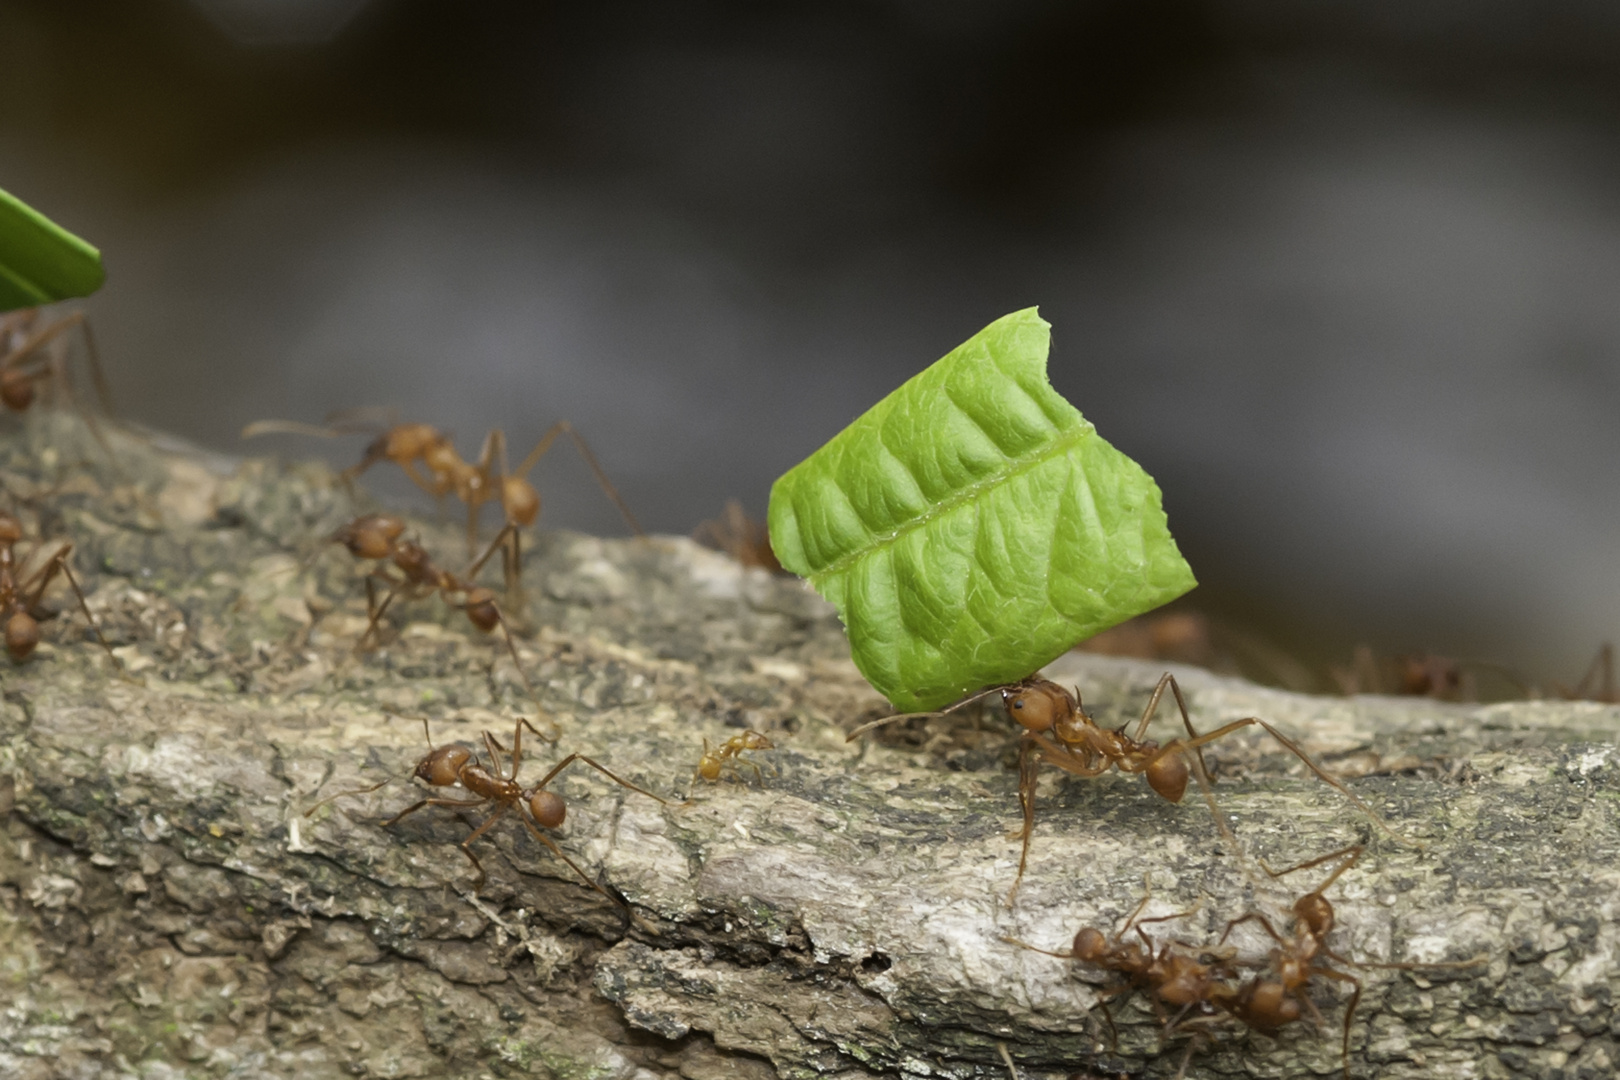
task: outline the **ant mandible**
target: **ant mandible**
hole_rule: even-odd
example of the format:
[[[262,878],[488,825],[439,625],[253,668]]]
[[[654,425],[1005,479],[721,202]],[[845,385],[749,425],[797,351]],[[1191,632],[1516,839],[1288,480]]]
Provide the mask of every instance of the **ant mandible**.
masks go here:
[[[405,525],[401,519],[385,514],[363,515],[341,527],[331,536],[331,542],[343,544],[354,557],[392,564],[402,575],[396,579],[379,568],[366,575],[369,623],[355,650],[361,652],[380,626],[380,620],[395,597],[403,593],[411,600],[437,592],[449,606],[463,611],[476,628],[487,634],[499,626],[521,679],[531,694],[535,692],[518,655],[512,635],[491,590],[474,584],[472,580],[494,552],[516,535],[511,526],[502,530],[482,555],[460,576],[437,567],[419,544],[404,537]],[[381,581],[390,591],[378,602],[374,583]]]
[[[23,662],[34,652],[40,640],[39,620],[49,616],[40,606],[44,593],[59,572],[67,579],[88,622],[98,641],[118,668],[123,668],[89,609],[84,595],[67,561],[73,546],[71,540],[59,539],[47,545],[42,542],[28,560],[37,567],[21,577],[13,547],[24,537],[21,523],[9,513],[0,512],[0,614],[6,651],[14,662]],[[40,551],[49,551],[49,555],[41,560]]]
[[[704,738],[704,750],[694,774],[694,779],[699,778],[712,782],[718,781],[726,771],[741,780],[738,770],[739,764],[754,769],[756,781],[763,782],[763,773],[758,763],[741,756],[745,752],[770,750],[775,748],[766,736],[756,731],[749,729],[738,735],[733,736],[717,747],[711,748],[708,738]]]
[[[422,721],[430,749],[416,764],[412,775],[435,788],[461,787],[474,798],[466,800],[430,796],[414,803],[381,824],[384,829],[427,806],[440,806],[473,809],[495,804],[496,810],[458,845],[476,869],[474,896],[483,888],[488,876],[470,845],[513,809],[533,837],[571,868],[587,885],[622,907],[624,903],[606,891],[575,862],[541,829],[556,829],[565,822],[567,807],[563,797],[547,789],[550,782],[575,761],[583,762],[621,786],[647,796],[668,807],[669,801],[620,777],[585,755],[573,752],[561,760],[538,783],[525,788],[516,781],[522,762],[521,736],[525,728],[544,741],[545,737],[525,718],[519,717],[515,724],[509,772],[502,776],[501,755],[505,750],[488,730],[481,733],[491,764],[486,769],[472,750],[456,742],[434,748],[425,717]],[[337,793],[305,811],[305,818],[336,798],[374,791],[392,781],[391,777],[370,787]]]
[[[1082,778],[1095,777],[1115,768],[1130,774],[1141,773],[1155,792],[1168,801],[1181,802],[1190,776],[1197,776],[1221,835],[1235,845],[1235,839],[1214,798],[1201,747],[1249,726],[1259,726],[1299,759],[1319,778],[1340,792],[1390,836],[1407,844],[1417,843],[1400,837],[1364,802],[1267,721],[1252,716],[1233,721],[1202,735],[1191,724],[1185,700],[1173,675],[1167,672],[1158,681],[1132,735],[1122,727],[1111,730],[1100,727],[1082,706],[1079,694],[1037,675],[1016,684],[986,689],[943,711],[948,712],[993,693],[999,693],[1009,715],[1024,729],[1019,759],[1019,797],[1023,815],[1019,870],[1006,901],[1011,906],[1025,873],[1034,824],[1036,791],[1040,764],[1047,763]],[[1168,687],[1176,702],[1189,738],[1176,738],[1164,744],[1143,737]],[[940,715],[925,713],[886,717],[859,727],[847,737],[851,740],[878,726],[912,715]],[[1197,759],[1196,771],[1187,763],[1188,751]]]

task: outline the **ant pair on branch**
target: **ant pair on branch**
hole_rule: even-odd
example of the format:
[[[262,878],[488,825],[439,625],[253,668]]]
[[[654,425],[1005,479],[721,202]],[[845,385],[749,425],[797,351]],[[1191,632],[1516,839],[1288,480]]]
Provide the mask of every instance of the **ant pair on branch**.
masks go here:
[[[476,629],[489,634],[499,627],[524,687],[533,695],[534,689],[518,655],[513,637],[492,590],[475,584],[474,578],[497,549],[512,552],[517,529],[506,525],[479,557],[460,575],[438,567],[419,543],[405,537],[405,522],[386,513],[360,516],[334,532],[329,542],[342,544],[356,559],[372,560],[378,565],[365,575],[369,623],[355,650],[362,653],[379,630],[380,621],[397,595],[417,600],[437,593],[452,608],[463,611]],[[379,584],[388,589],[379,601],[376,590]]]
[[[547,786],[575,761],[586,764],[619,785],[670,807],[671,802],[618,776],[588,756],[570,752],[535,784],[525,787],[516,780],[523,761],[522,734],[525,728],[543,741],[550,741],[524,717],[517,718],[510,752],[487,730],[481,735],[490,764],[486,767],[471,749],[457,742],[434,747],[426,718],[422,722],[430,750],[417,763],[411,775],[436,789],[459,787],[472,797],[464,800],[431,795],[412,804],[380,824],[385,829],[427,806],[438,806],[469,810],[492,806],[496,809],[458,845],[477,873],[473,891],[476,896],[487,881],[487,873],[470,845],[513,810],[533,837],[566,864],[590,887],[622,908],[623,902],[610,894],[543,831],[559,828],[566,820],[567,802]],[[335,799],[376,791],[398,777],[390,777],[370,787],[342,791],[321,800],[304,813],[306,818]],[[502,756],[506,755],[509,767],[503,774]]]
[[[1486,958],[1444,963],[1357,961],[1333,950],[1326,942],[1336,925],[1336,911],[1324,893],[1362,856],[1364,845],[1357,843],[1277,872],[1262,861],[1261,865],[1274,880],[1337,860],[1337,864],[1322,882],[1293,901],[1291,932],[1280,933],[1266,915],[1252,911],[1229,921],[1214,947],[1199,947],[1177,940],[1158,945],[1141,929],[1145,924],[1190,918],[1199,908],[1149,919],[1139,918],[1151,897],[1151,887],[1112,938],[1089,926],[1077,932],[1069,952],[1048,951],[1013,938],[1003,939],[1022,948],[1099,967],[1124,977],[1101,993],[1099,1001],[1117,1050],[1117,1031],[1107,1005],[1109,999],[1136,991],[1148,994],[1161,1027],[1161,1046],[1180,1032],[1194,1035],[1175,1075],[1180,1080],[1209,1025],[1228,1019],[1271,1038],[1309,1013],[1318,1032],[1328,1025],[1308,993],[1314,978],[1348,984],[1353,988],[1342,1026],[1341,1053],[1344,1076],[1348,1080],[1350,1028],[1365,987],[1360,979],[1341,968],[1439,971],[1477,966]],[[1256,922],[1276,944],[1265,961],[1239,960],[1236,951],[1226,944],[1234,928]],[[1139,941],[1123,940],[1134,930]]]
[[[384,460],[395,463],[416,486],[439,501],[450,494],[467,507],[467,544],[469,558],[477,550],[480,512],[491,501],[501,505],[505,526],[516,536],[517,530],[534,524],[541,510],[541,497],[527,476],[560,436],[568,437],[600,486],[638,537],[646,535],[584,439],[565,419],[547,430],[515,471],[508,466],[505,434],[497,427],[487,435],[476,462],[465,461],[455,448],[452,437],[425,423],[388,424],[365,449],[360,461],[340,474],[349,483]],[[377,425],[339,416],[331,418],[326,426],[268,419],[250,424],[241,431],[244,439],[272,433],[336,437],[377,431]],[[517,573],[522,552],[515,539],[508,574],[509,585]]]
[[[1173,675],[1167,672],[1157,683],[1132,734],[1124,726],[1111,730],[1100,727],[1083,707],[1079,694],[1037,675],[1015,684],[985,689],[939,712],[889,716],[860,726],[847,737],[848,742],[880,726],[912,717],[945,715],[992,694],[999,694],[1008,713],[1023,728],[1019,759],[1019,796],[1023,817],[1019,871],[1005,903],[1011,907],[1025,873],[1034,824],[1039,767],[1045,762],[1078,777],[1091,778],[1115,769],[1128,774],[1142,774],[1151,788],[1166,801],[1180,803],[1190,777],[1197,777],[1221,836],[1236,847],[1236,838],[1217,804],[1201,747],[1248,727],[1258,726],[1302,762],[1317,777],[1341,793],[1384,832],[1405,845],[1423,846],[1396,833],[1376,812],[1269,722],[1253,716],[1233,721],[1202,735],[1192,726],[1185,699]],[[1144,737],[1167,689],[1172,693],[1188,736],[1162,744]]]
[[[0,512],[0,614],[6,651],[14,662],[21,663],[35,651],[40,640],[39,622],[53,615],[41,605],[45,592],[59,573],[67,580],[97,640],[119,671],[124,670],[89,609],[84,593],[67,561],[74,544],[65,538],[38,542],[25,562],[19,564],[15,551],[24,534],[20,521],[10,513]]]

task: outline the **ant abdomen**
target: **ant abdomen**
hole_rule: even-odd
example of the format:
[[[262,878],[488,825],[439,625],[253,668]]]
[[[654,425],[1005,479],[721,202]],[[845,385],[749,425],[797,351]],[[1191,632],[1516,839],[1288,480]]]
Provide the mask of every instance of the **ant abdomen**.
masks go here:
[[[480,630],[486,633],[491,632],[501,623],[501,617],[494,594],[490,589],[476,588],[469,591],[466,596],[465,611],[470,621]]]
[[[543,828],[556,828],[563,824],[566,817],[566,803],[560,796],[548,790],[540,790],[529,799],[529,809],[536,822]]]
[[[6,623],[4,634],[6,650],[13,660],[20,662],[26,659],[36,648],[41,638],[37,621],[27,613],[18,611]]]
[[[1184,796],[1190,777],[1190,769],[1183,755],[1178,751],[1165,754],[1150,763],[1145,771],[1145,778],[1154,791],[1169,802],[1179,803]]]

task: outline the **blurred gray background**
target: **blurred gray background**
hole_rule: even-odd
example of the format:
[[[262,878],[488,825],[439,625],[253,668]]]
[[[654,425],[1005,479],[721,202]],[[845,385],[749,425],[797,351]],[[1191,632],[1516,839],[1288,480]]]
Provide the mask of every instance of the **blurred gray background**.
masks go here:
[[[649,528],[685,533],[735,495],[762,517],[770,482],[903,380],[1002,313],[1036,303],[1054,326],[1053,381],[1103,432],[1160,480],[1173,530],[1204,585],[1188,600],[1316,664],[1356,645],[1501,659],[1536,679],[1573,681],[1600,640],[1620,635],[1620,503],[1614,497],[1620,391],[1620,9],[1609,0],[1498,3],[1259,0],[819,0],[813,3],[442,3],[416,0],[0,0],[0,184],[104,248],[109,285],[88,303],[121,413],[221,449],[356,460],[363,440],[236,440],[245,422],[379,404],[454,432],[465,455],[497,424],[520,454],[557,418],[575,422]],[[547,524],[617,534],[623,524],[562,446],[539,467]],[[373,487],[404,493],[380,468]]]

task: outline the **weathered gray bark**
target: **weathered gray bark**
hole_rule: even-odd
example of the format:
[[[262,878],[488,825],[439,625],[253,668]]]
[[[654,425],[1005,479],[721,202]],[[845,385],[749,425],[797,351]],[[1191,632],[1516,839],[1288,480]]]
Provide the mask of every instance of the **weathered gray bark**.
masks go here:
[[[52,622],[39,656],[0,675],[0,800],[12,804],[0,848],[0,1066],[5,1076],[386,1076],[723,1077],[1005,1076],[996,1045],[1004,1042],[1026,1075],[1173,1074],[1182,1044],[1157,1052],[1158,1023],[1141,1003],[1117,1007],[1119,1054],[1110,1055],[1095,1003],[1106,978],[1003,942],[1005,935],[1060,950],[1081,925],[1115,926],[1152,879],[1154,915],[1203,905],[1172,932],[1191,941],[1217,937],[1228,918],[1257,909],[1279,922],[1314,870],[1276,886],[1224,848],[1198,798],[1166,805],[1136,777],[1045,781],[1030,873],[1014,908],[1002,904],[1017,864],[1016,735],[994,711],[907,724],[853,747],[843,733],[884,708],[851,666],[836,619],[796,581],[744,570],[681,539],[615,540],[543,535],[526,570],[532,627],[519,646],[561,742],[532,749],[527,778],[576,749],[656,792],[693,792],[691,804],[666,808],[578,768],[560,782],[572,809],[560,845],[631,906],[628,918],[508,820],[478,843],[491,878],[479,897],[458,844],[469,824],[430,808],[385,831],[377,823],[421,795],[403,782],[300,816],[322,796],[407,771],[424,749],[418,715],[431,719],[435,741],[509,735],[516,714],[534,715],[501,651],[435,600],[401,607],[386,648],[350,656],[364,623],[351,560],[333,548],[302,575],[298,565],[355,507],[326,470],[217,462],[114,435],[119,471],[73,421],[57,417],[0,446],[0,478],[29,521],[71,538],[93,605],[138,684],[119,679],[72,612]],[[1199,728],[1255,712],[1297,736],[1426,850],[1381,841],[1329,893],[1341,916],[1335,949],[1361,958],[1489,961],[1467,972],[1358,971],[1367,988],[1351,1037],[1355,1077],[1608,1077],[1616,1071],[1618,711],[1592,704],[1443,705],[1421,700],[1306,698],[1180,670]],[[1214,746],[1221,802],[1253,856],[1297,862],[1370,835],[1365,819],[1252,730]],[[1230,1031],[1192,1060],[1191,1077],[1335,1075],[1343,993],[1318,992],[1328,1031],[1297,1025],[1277,1041]],[[1109,725],[1137,714],[1159,670],[1144,664],[1070,656],[1059,666]],[[776,740],[765,782],[692,783],[704,737],[717,743],[744,726]],[[307,595],[337,598],[349,594],[301,643]],[[455,529],[422,527],[432,550],[461,554]]]

